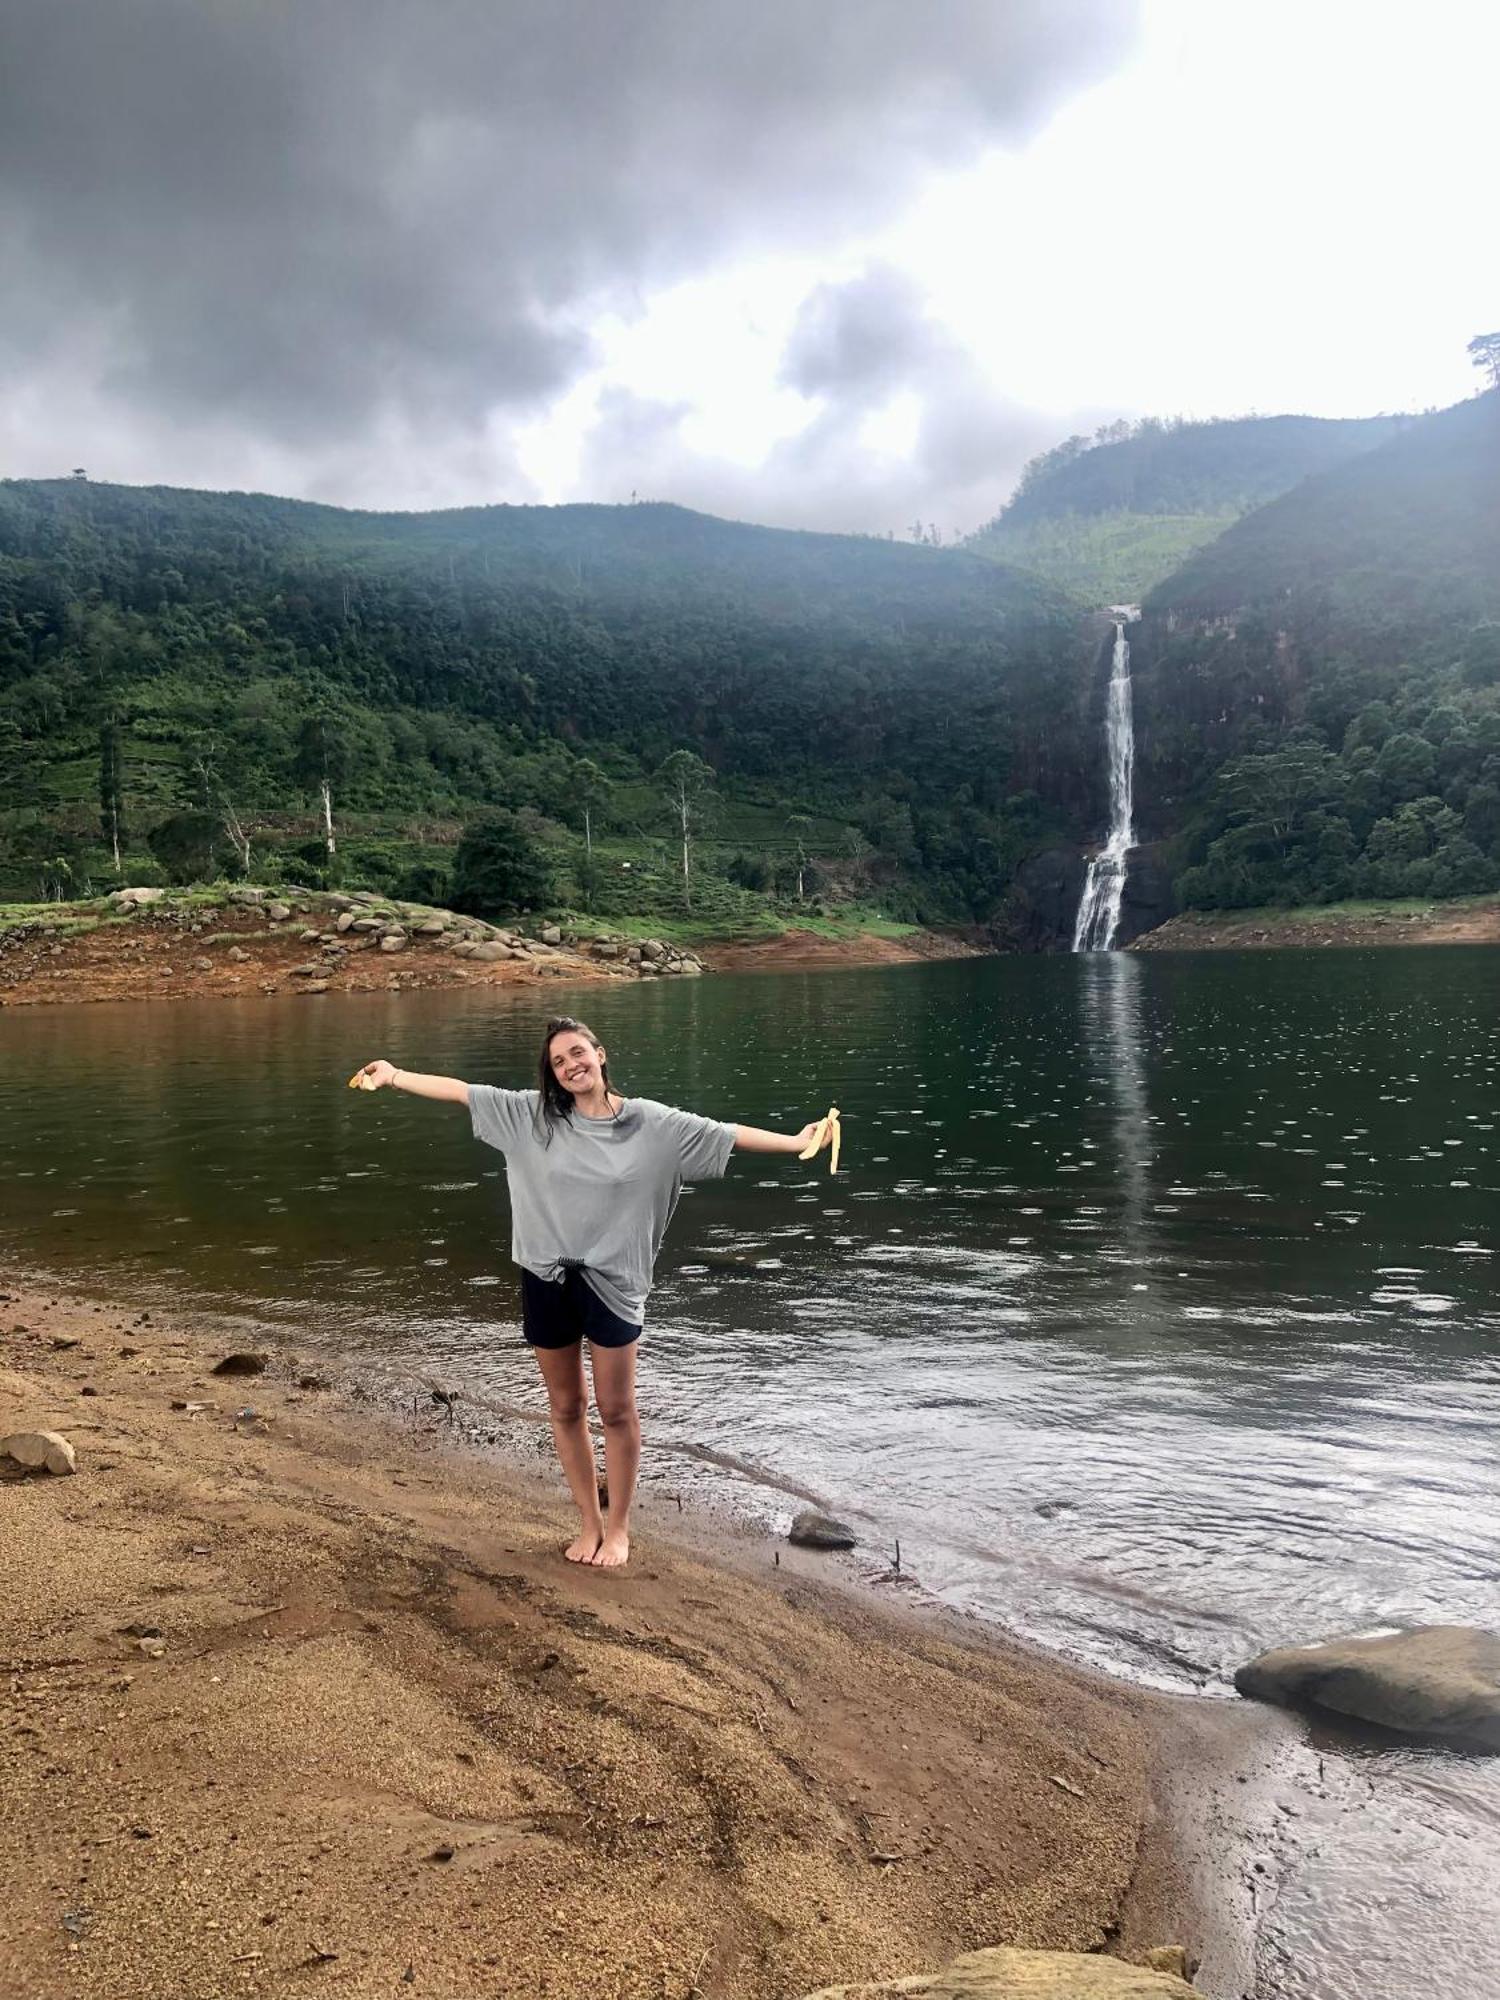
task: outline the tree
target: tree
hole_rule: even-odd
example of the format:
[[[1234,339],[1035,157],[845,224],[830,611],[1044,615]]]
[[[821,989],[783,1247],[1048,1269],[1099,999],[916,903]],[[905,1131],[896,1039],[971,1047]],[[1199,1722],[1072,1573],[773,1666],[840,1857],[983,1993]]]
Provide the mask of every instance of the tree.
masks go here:
[[[220,828],[232,846],[242,874],[248,876],[251,869],[251,845],[248,832],[235,807],[219,764],[216,738],[206,733],[192,746],[189,767],[201,791],[203,810],[216,816]]]
[[[716,774],[712,768],[693,753],[684,749],[673,752],[659,768],[655,778],[667,801],[680,842],[685,907],[691,910],[691,843],[710,813]]]
[[[100,728],[100,820],[102,837],[111,849],[116,877],[122,873],[121,841],[124,836],[124,823],[122,764],[122,731],[118,715],[110,713]]]
[[[328,869],[331,875],[337,864],[332,798],[334,783],[342,783],[348,774],[349,760],[343,721],[326,698],[317,700],[316,705],[303,718],[299,728],[295,764],[297,776],[316,790],[320,801]]]
[[[813,822],[807,815],[800,813],[789,814],[786,822],[787,828],[792,837],[796,895],[799,902],[805,899],[805,874],[809,859],[808,840],[813,829]]]
[[[466,826],[455,851],[452,878],[452,907],[462,912],[485,916],[507,911],[533,910],[550,902],[553,892],[552,874],[544,851],[512,812],[494,808]]]
[[[586,856],[589,863],[593,862],[592,825],[595,813],[603,813],[611,788],[611,779],[593,759],[583,758],[576,765],[572,774],[575,793],[582,813],[585,836]]]
[[[212,810],[189,808],[173,814],[148,831],[147,844],[153,856],[173,883],[183,884],[212,879],[221,872],[220,862],[228,857],[220,845],[222,822]]]
[[[1486,334],[1477,335],[1469,341],[1467,349],[1473,365],[1487,373],[1491,388],[1500,388],[1500,330]]]

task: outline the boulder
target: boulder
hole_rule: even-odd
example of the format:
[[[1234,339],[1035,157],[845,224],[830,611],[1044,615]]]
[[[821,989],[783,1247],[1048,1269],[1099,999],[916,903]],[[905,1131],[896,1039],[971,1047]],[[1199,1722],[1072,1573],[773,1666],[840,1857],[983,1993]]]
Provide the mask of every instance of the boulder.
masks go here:
[[[322,933],[315,929],[308,928],[303,930],[299,933],[299,941],[305,943],[318,943],[322,938]]]
[[[161,887],[127,887],[112,893],[107,901],[118,910],[134,909],[161,901],[166,893]]]
[[[1272,1649],[1238,1670],[1234,1682],[1241,1695],[1288,1705],[1311,1703],[1320,1708],[1414,1735],[1444,1737],[1500,1751],[1500,1634],[1463,1626],[1422,1626],[1339,1637],[1313,1645]]]
[[[236,1351],[222,1358],[209,1372],[216,1376],[240,1376],[257,1375],[263,1373],[268,1365],[270,1357],[266,1354],[246,1351]]]
[[[653,962],[663,959],[666,955],[666,947],[661,941],[654,939],[645,939],[641,945],[641,952],[643,959]]]
[[[509,959],[513,955],[510,948],[497,942],[483,942],[468,947],[465,955],[479,961],[490,962]]]
[[[397,953],[405,949],[407,942],[406,934],[398,931],[384,933],[379,940],[379,948],[384,953]]]
[[[422,937],[441,937],[447,929],[447,925],[444,919],[434,917],[415,924],[415,935]]]
[[[1196,1989],[1169,1971],[1129,1964],[1102,1954],[1081,1954],[994,1947],[963,1954],[938,1971],[884,1980],[836,1985],[805,1996],[805,2000],[1202,2000]]]
[[[357,921],[357,910],[350,908],[345,908],[340,913],[336,921],[337,932],[344,933],[351,929]]]
[[[236,963],[246,963],[250,957],[249,953],[237,945],[233,945],[228,949],[227,958]]]
[[[593,956],[600,959],[609,960],[617,959],[621,956],[622,948],[618,942],[611,940],[597,941],[591,948]]]
[[[225,900],[242,905],[258,905],[264,901],[267,892],[263,888],[244,886],[239,886],[228,890]]]
[[[560,928],[555,925],[543,926],[539,933],[540,941],[545,944],[555,947],[562,944],[562,933]]]
[[[7,1457],[27,1468],[62,1475],[76,1473],[76,1462],[74,1448],[66,1437],[56,1431],[20,1431],[0,1439],[0,1456]]]
[[[798,1511],[791,1524],[789,1539],[795,1545],[822,1550],[851,1549],[856,1546],[856,1535],[848,1525],[815,1509],[808,1508]]]
[[[359,934],[371,934],[381,932],[386,926],[384,919],[366,915],[353,918],[347,929]]]
[[[269,903],[263,906],[268,921],[275,923],[283,922],[289,919],[293,913],[291,907],[287,904],[279,901]]]
[[[315,978],[321,975],[323,969],[319,962],[308,962],[291,967],[291,976],[298,978]]]

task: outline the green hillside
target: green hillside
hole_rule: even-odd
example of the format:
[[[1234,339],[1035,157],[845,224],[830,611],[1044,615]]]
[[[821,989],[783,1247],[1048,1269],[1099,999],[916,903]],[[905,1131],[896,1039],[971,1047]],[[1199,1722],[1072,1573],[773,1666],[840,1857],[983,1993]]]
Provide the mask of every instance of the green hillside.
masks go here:
[[[1075,436],[1029,463],[1007,508],[969,540],[972,551],[1035,570],[1093,605],[1135,602],[1241,517],[1303,481],[1390,440],[1408,419],[1384,417],[1348,421],[1283,416],[1168,425],[1157,420],[1111,426],[1094,440]]]
[[[0,895],[77,892],[117,881],[112,834],[119,827],[124,874],[147,881],[231,811],[253,844],[256,867],[313,883],[329,872],[319,804],[328,782],[344,880],[435,895],[461,828],[488,807],[511,809],[552,866],[559,903],[671,915],[677,844],[657,768],[673,751],[690,750],[716,774],[697,835],[704,908],[732,916],[768,896],[801,911],[818,896],[859,898],[895,917],[964,919],[988,912],[1026,852],[1086,817],[1096,760],[1082,701],[1095,645],[1068,599],[1041,580],[956,552],[737,525],[668,506],[489,507],[416,515],[353,512],[261,496],[105,486],[78,481],[0,483]]]
[[[1482,892],[1500,885],[1500,392],[1493,391],[1408,425],[1382,446],[1312,479],[1240,521],[1151,592],[1132,641],[1139,754],[1136,799],[1146,829],[1175,837],[1184,863],[1178,894],[1203,908]]]

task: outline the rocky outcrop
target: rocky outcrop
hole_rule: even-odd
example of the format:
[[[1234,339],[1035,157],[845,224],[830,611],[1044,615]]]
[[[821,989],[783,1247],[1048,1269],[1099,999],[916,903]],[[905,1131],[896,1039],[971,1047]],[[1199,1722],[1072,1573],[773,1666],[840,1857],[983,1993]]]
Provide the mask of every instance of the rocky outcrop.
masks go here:
[[[1003,951],[1035,953],[1069,950],[1074,924],[1085,881],[1086,867],[1080,848],[1060,845],[1033,856],[1022,864],[990,928],[996,946]]]
[[[1170,1971],[1130,1964],[1104,1955],[1021,1950],[1003,1946],[963,1954],[938,1971],[882,1981],[860,1982],[824,1988],[806,1996],[804,2000],[1201,2000],[1198,1990]]]
[[[1317,1644],[1270,1650],[1237,1671],[1234,1684],[1242,1695],[1286,1705],[1306,1704],[1422,1737],[1442,1737],[1500,1752],[1500,1634],[1462,1626],[1426,1626],[1341,1637]]]
[[[1074,845],[1057,845],[1031,857],[1021,865],[998,912],[990,921],[989,932],[998,950],[1029,953],[1069,952],[1087,875],[1085,851]],[[1168,920],[1176,910],[1171,877],[1158,848],[1146,845],[1131,852],[1114,946],[1119,949]]]

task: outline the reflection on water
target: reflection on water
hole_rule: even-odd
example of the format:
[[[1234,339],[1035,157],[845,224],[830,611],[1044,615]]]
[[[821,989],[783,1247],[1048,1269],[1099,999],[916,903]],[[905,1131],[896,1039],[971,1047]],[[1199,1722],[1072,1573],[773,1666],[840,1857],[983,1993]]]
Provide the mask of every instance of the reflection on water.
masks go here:
[[[683,1200],[660,1276],[642,1369],[649,1439],[677,1482],[724,1484],[726,1460],[765,1477],[733,1482],[740,1504],[784,1518],[791,1483],[862,1519],[872,1551],[895,1539],[930,1590],[1054,1647],[1157,1684],[1224,1693],[1232,1667],[1263,1645],[1381,1621],[1495,1622],[1500,1601],[1500,1319],[1493,1290],[1500,1102],[1500,959],[1479,950],[1441,952],[1066,958],[592,989],[574,999],[605,1037],[624,1086],[746,1122],[791,1128],[836,1099],[844,1112],[847,1172],[752,1156]],[[0,1240],[37,1262],[220,1312],[261,1316],[298,1342],[350,1349],[397,1372],[431,1371],[503,1403],[539,1407],[531,1362],[520,1347],[500,1171],[455,1110],[343,1089],[355,1064],[383,1051],[402,1064],[512,1083],[530,1080],[541,1011],[528,995],[373,995],[328,1006],[186,1005],[0,1014]],[[1402,1945],[1451,1956],[1452,1909],[1402,1910]],[[1466,1811],[1495,1793],[1488,1769],[1440,1760]],[[1408,1777],[1377,1755],[1369,1766],[1387,1809]],[[1289,1899],[1282,1926],[1305,1958],[1304,1922]]]
[[[1126,1264],[1141,1269],[1148,1260],[1147,1237],[1150,1169],[1152,1154],[1145,1071],[1141,1008],[1142,960],[1123,953],[1090,954],[1078,973],[1081,1051],[1112,1096],[1115,1112],[1113,1123],[1114,1170],[1120,1197],[1119,1252]]]

